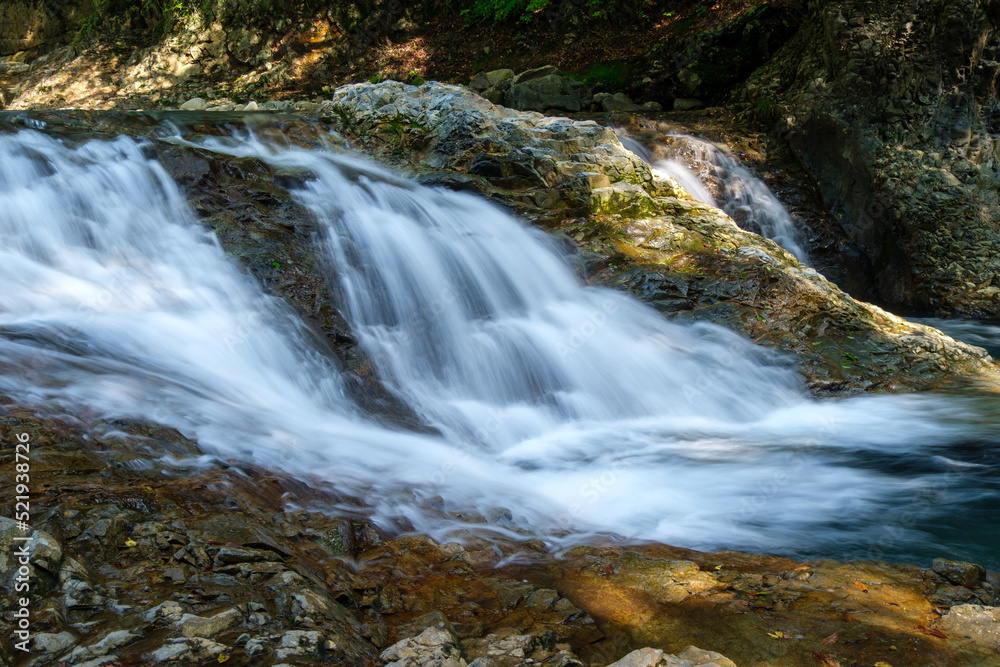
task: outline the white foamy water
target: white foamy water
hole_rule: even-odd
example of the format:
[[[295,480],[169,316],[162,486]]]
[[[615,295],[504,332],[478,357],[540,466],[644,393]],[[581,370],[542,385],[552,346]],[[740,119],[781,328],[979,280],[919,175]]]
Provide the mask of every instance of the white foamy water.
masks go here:
[[[707,204],[723,209],[740,227],[774,241],[801,261],[808,261],[808,254],[805,249],[805,241],[797,223],[784,206],[763,182],[737,160],[711,143],[691,136],[677,134],[669,135],[664,149],[670,157],[658,160],[649,149],[627,135],[624,130],[618,129],[619,137],[624,146],[648,162],[654,170],[674,178],[680,186],[695,198]],[[717,192],[716,197],[705,183],[710,182]]]
[[[291,312],[238,272],[211,235],[202,230],[166,173],[129,138],[67,147],[37,132],[0,137],[0,391],[45,410],[150,419],[179,429],[217,457],[242,459],[300,474],[366,501],[384,526],[402,518],[441,538],[457,523],[422,506],[439,495],[448,509],[510,512],[494,529],[514,526],[565,543],[603,532],[696,547],[735,547],[798,553],[863,551],[885,535],[885,523],[968,458],[948,444],[995,436],[995,422],[959,399],[912,396],[817,402],[806,398],[790,365],[720,327],[675,325],[628,296],[582,285],[549,240],[503,211],[468,195],[419,187],[352,155],[207,138],[198,145],[220,153],[257,157],[311,176],[293,193],[324,228],[331,278],[345,296],[346,314],[386,385],[443,435],[434,437],[391,430],[361,415],[340,390],[337,367],[317,350]],[[924,539],[919,521],[894,534],[889,553],[902,553]],[[990,490],[976,490],[937,504],[942,511],[983,501]]]

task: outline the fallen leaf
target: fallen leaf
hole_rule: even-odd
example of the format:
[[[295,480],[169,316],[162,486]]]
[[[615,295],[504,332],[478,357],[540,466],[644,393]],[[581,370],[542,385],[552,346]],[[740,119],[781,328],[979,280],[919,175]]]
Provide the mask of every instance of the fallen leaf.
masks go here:
[[[813,650],[812,653],[812,657],[819,663],[828,667],[840,667],[840,663],[833,658],[823,653]]]
[[[806,565],[802,565],[793,569],[793,571],[798,571],[810,569],[810,566]]]
[[[723,566],[721,564],[716,566],[715,567],[714,569],[718,571],[719,570],[721,570]]]
[[[880,661],[875,663],[875,667],[892,667],[892,665],[891,664],[884,661]]]
[[[124,543],[124,547],[131,548],[137,546],[137,542],[130,538],[127,538]]]
[[[607,566],[607,570],[606,568],[607,575],[613,575],[614,573],[614,567],[612,563],[608,563]]]
[[[768,636],[774,639],[784,639],[784,635],[782,631],[776,631],[772,633],[768,631],[767,636]]]
[[[868,592],[868,589],[866,585],[859,580],[855,580],[855,585],[863,592]]]
[[[820,641],[824,645],[830,646],[837,642],[839,638],[838,632],[835,632]]]
[[[947,635],[939,630],[932,628],[928,628],[921,625],[917,625],[916,628],[923,633],[929,635],[937,637],[944,639],[947,639]]]
[[[844,612],[844,619],[847,623],[852,621],[852,617],[850,613],[848,612]]]
[[[231,648],[227,648],[222,651],[217,658],[219,663],[223,663],[227,661],[231,656],[233,652]]]

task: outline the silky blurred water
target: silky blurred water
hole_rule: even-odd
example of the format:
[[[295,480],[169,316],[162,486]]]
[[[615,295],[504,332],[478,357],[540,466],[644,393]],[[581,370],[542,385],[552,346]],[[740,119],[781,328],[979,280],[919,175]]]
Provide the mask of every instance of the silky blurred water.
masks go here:
[[[742,228],[774,241],[801,261],[808,262],[804,236],[797,222],[762,180],[731,156],[710,142],[689,135],[677,134],[666,135],[661,149],[668,156],[659,160],[650,149],[628,136],[626,131],[618,129],[619,137],[624,146],[648,162],[655,171],[671,177],[694,198],[723,210]],[[711,183],[718,194],[713,195],[706,182]]]
[[[737,548],[797,555],[923,559],[938,555],[969,558],[995,567],[997,492],[997,412],[994,398],[917,395],[818,401],[806,397],[792,364],[718,326],[674,324],[627,295],[582,285],[550,239],[498,208],[472,196],[415,185],[352,154],[264,144],[252,138],[195,140],[200,149],[224,155],[252,156],[308,176],[292,193],[320,225],[331,287],[344,296],[345,314],[385,384],[441,436],[404,433],[373,421],[343,396],[338,367],[313,342],[293,313],[240,273],[195,218],[170,177],[130,138],[69,146],[35,131],[0,135],[0,391],[39,409],[147,419],[177,428],[214,456],[248,461],[297,474],[364,500],[383,527],[410,525],[443,539],[462,524],[446,510],[476,511],[496,519],[477,531],[527,531],[560,546],[600,534],[700,548]]]

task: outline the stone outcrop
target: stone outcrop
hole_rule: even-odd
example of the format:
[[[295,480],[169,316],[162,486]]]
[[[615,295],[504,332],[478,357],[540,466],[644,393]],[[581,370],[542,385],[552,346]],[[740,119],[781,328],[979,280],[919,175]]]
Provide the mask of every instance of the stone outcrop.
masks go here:
[[[541,112],[551,110],[573,112],[588,110],[593,98],[590,87],[563,74],[556,68],[547,66],[526,71],[514,77],[503,95],[504,105],[519,110]]]
[[[25,51],[43,52],[70,39],[90,10],[90,2],[78,0],[8,0],[0,4],[0,57],[13,55]]]
[[[785,136],[814,175],[830,208],[838,215],[851,240],[864,248],[875,266],[878,295],[884,301],[948,315],[995,317],[1000,313],[1000,239],[994,222],[1000,214],[997,122],[1000,117],[997,94],[998,57],[997,15],[992,5],[963,0],[947,0],[941,3],[903,2],[873,13],[851,2],[828,0],[814,4],[798,35],[743,86],[741,97],[754,107],[779,115]]]
[[[418,171],[422,180],[480,191],[563,230],[588,257],[590,278],[633,293],[669,315],[709,320],[736,330],[754,340],[793,353],[814,390],[821,392],[929,389],[945,383],[971,381],[990,388],[1000,388],[998,370],[984,350],[954,340],[929,327],[912,323],[851,297],[773,243],[740,229],[721,211],[694,200],[672,180],[653,174],[642,160],[624,148],[610,130],[591,121],[576,121],[498,107],[467,89],[431,82],[419,87],[387,82],[346,86],[335,91],[332,103],[343,133],[357,137],[356,146]]]

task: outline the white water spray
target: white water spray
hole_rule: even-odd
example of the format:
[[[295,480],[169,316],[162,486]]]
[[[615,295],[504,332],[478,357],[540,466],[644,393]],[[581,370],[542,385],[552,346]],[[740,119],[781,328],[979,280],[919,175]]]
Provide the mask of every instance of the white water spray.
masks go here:
[[[652,151],[627,135],[624,130],[618,129],[619,138],[627,148],[651,164],[654,170],[674,178],[680,186],[695,198],[705,203],[722,209],[742,228],[773,240],[801,261],[808,261],[804,240],[798,224],[762,180],[758,178],[738,161],[711,143],[688,135],[669,135],[662,149],[668,157],[657,159]],[[706,182],[718,193],[714,197],[712,191]]]
[[[83,410],[110,418],[126,416],[155,420],[197,439],[205,451],[314,477],[367,503],[386,526],[402,515],[421,530],[443,537],[456,523],[422,502],[440,496],[449,510],[509,509],[513,525],[570,542],[599,531],[696,547],[737,547],[797,553],[860,553],[883,532],[884,517],[950,468],[933,457],[947,444],[995,433],[992,421],[969,426],[958,401],[916,396],[814,402],[800,392],[796,374],[786,363],[717,326],[677,326],[626,295],[581,286],[549,240],[490,204],[463,194],[420,188],[351,155],[212,138],[198,143],[205,150],[256,157],[312,175],[293,195],[326,227],[331,273],[345,295],[349,319],[387,386],[444,435],[432,437],[396,432],[365,419],[340,392],[336,368],[317,351],[289,311],[236,271],[211,236],[198,226],[175,186],[131,139],[69,147],[31,131],[0,137],[0,282],[11,287],[0,296],[0,391],[46,410]],[[921,534],[908,525],[892,549],[909,550]],[[872,461],[922,461],[916,473]]]

